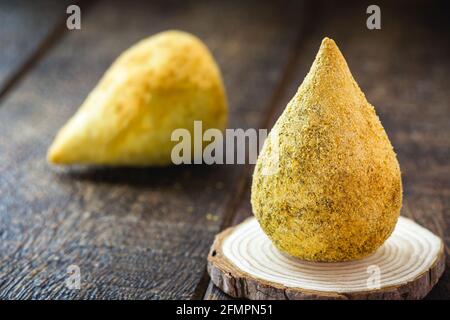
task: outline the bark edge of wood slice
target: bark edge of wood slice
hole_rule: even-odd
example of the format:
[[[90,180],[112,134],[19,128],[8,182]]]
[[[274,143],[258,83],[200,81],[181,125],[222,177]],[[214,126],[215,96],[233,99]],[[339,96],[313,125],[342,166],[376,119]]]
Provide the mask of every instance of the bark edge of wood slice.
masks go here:
[[[259,226],[258,222],[253,216],[238,225],[227,229],[217,235],[209,253],[207,269],[213,283],[227,294],[235,298],[296,300],[317,299],[423,299],[437,282],[445,270],[445,260],[444,245],[441,238],[409,219],[400,217],[392,235],[375,253],[361,260],[333,263],[309,262],[290,257],[282,253],[275,248]],[[377,274],[380,281],[376,282]]]

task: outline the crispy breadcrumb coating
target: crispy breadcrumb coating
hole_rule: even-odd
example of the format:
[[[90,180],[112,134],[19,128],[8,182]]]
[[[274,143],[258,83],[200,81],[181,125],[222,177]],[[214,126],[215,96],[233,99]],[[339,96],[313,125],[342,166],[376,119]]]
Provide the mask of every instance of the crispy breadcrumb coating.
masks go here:
[[[267,139],[258,159],[253,176],[251,201],[254,213],[262,228],[278,249],[292,256],[311,261],[343,261],[363,258],[378,249],[394,230],[402,203],[402,186],[400,169],[392,146],[378,117],[353,78],[344,58],[333,40],[325,38],[310,70],[299,89],[277,121],[269,137],[278,132],[279,170],[275,175],[263,175],[263,167],[274,165],[273,146]]]

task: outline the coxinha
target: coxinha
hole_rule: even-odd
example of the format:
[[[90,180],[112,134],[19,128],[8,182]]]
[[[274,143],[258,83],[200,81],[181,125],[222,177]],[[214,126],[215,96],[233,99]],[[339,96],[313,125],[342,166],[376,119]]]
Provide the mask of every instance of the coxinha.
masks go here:
[[[48,161],[53,164],[60,165],[78,164],[112,166],[160,166],[172,164],[171,152],[176,142],[171,140],[171,135],[174,130],[181,128],[194,132],[194,121],[201,121],[205,130],[212,128],[224,130],[227,124],[228,112],[226,95],[220,70],[209,50],[203,42],[193,35],[182,31],[170,30],[152,36],[139,42],[121,54],[108,70],[75,114],[62,128],[57,135],[47,154]]]
[[[373,106],[369,104],[353,77],[343,56],[333,40],[325,38],[310,70],[300,87],[276,123],[265,142],[257,161],[253,176],[251,199],[253,211],[262,228],[277,248],[292,256],[311,261],[343,261],[363,258],[378,249],[394,230],[402,203],[402,186],[400,169],[393,148]],[[278,166],[277,174],[263,174],[267,166]],[[277,135],[277,149],[273,145],[273,135]],[[278,156],[272,156],[275,148]],[[273,161],[280,162],[274,165]]]

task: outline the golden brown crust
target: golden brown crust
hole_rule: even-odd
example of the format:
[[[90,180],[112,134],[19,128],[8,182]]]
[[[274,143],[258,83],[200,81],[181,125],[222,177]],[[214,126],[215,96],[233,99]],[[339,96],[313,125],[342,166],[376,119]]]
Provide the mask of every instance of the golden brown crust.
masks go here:
[[[138,165],[171,165],[171,150],[176,143],[171,141],[171,135],[174,130],[180,128],[188,129],[192,133],[195,120],[202,120],[203,130],[210,128],[225,129],[227,121],[227,102],[219,68],[207,48],[199,39],[187,33],[178,31],[166,31],[143,40],[124,52],[111,66],[77,112],[59,132],[48,153],[49,162],[56,164]]]
[[[318,261],[343,261],[363,258],[377,249],[391,234],[399,216],[402,200],[402,187],[400,169],[391,144],[372,106],[368,102],[353,78],[345,60],[333,40],[325,38],[308,75],[276,123],[269,137],[278,134],[279,148],[279,171],[273,175],[264,175],[263,168],[274,164],[273,149],[267,138],[254,170],[251,199],[253,211],[263,229],[277,247],[288,254],[307,260]]]

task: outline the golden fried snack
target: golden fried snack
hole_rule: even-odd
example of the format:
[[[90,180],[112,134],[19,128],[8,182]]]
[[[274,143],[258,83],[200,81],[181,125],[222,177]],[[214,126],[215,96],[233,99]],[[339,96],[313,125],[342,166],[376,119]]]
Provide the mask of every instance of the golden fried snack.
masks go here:
[[[333,40],[325,38],[306,78],[278,120],[265,143],[257,162],[253,177],[251,201],[254,213],[262,228],[277,248],[290,255],[310,261],[343,261],[363,258],[378,249],[394,230],[402,203],[402,186],[400,169],[392,146],[378,117],[353,78],[344,58]],[[278,167],[278,172],[271,174],[264,173],[266,167]],[[276,147],[272,141],[278,141]]]
[[[73,164],[88,164],[118,166],[155,166],[171,164],[171,151],[176,142],[171,142],[171,133],[178,128],[186,128],[193,134],[194,120],[200,120],[204,129],[212,128],[225,129],[227,121],[227,102],[220,71],[208,49],[199,39],[188,33],[177,31],[166,31],[143,40],[124,52],[112,65],[76,113],[60,131],[48,152],[49,163],[64,165]]]

